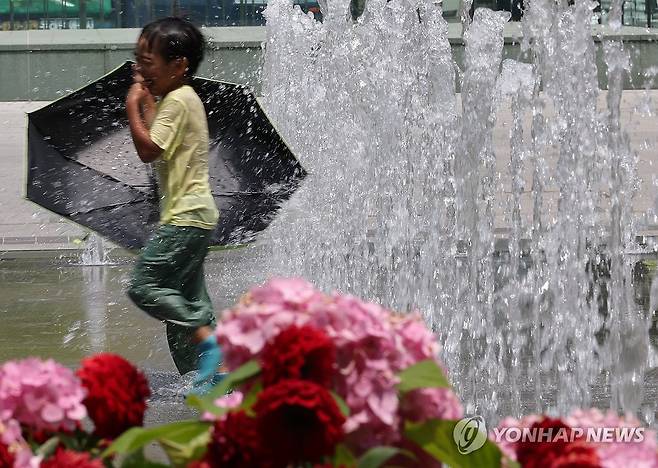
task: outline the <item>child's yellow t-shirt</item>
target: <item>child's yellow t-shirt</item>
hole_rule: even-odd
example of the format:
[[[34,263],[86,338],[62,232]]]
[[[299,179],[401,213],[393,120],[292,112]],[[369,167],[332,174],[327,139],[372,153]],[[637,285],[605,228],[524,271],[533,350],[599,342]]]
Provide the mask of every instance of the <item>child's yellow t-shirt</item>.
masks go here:
[[[208,126],[204,107],[196,92],[189,86],[185,85],[167,94],[158,104],[156,115],[150,129],[150,137],[157,146],[163,149],[161,157],[156,161],[160,190],[160,223],[181,226],[190,226],[205,229],[213,229],[218,221],[219,214],[210,190],[208,171]]]

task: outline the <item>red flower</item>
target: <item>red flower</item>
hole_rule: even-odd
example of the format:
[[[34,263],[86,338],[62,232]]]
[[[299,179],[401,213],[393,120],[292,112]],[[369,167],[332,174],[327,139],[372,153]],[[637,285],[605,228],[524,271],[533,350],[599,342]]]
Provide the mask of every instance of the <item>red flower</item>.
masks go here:
[[[523,440],[518,443],[517,449],[517,459],[523,468],[600,468],[601,464],[595,449],[579,438],[573,441],[556,438],[559,429],[565,429],[567,436],[571,434],[571,428],[558,419],[545,418],[531,426],[532,429],[544,429],[546,435],[551,428],[553,441],[535,441]]]
[[[239,468],[260,467],[265,466],[261,457],[261,448],[263,444],[260,440],[256,425],[256,420],[249,417],[244,411],[228,412],[225,418],[216,421],[213,429],[211,441],[204,459],[194,468]]]
[[[10,452],[8,446],[0,441],[0,468],[13,468],[15,459],[14,455]]]
[[[85,452],[77,452],[60,448],[58,448],[53,456],[48,459],[41,462],[40,467],[43,468],[104,468],[102,461],[98,459],[91,458],[90,454]]]
[[[77,426],[75,430],[68,430],[61,429],[57,431],[49,430],[44,429],[36,430],[29,428],[24,428],[24,430],[34,442],[40,445],[44,443],[54,436],[59,435],[74,436],[76,430],[81,430],[82,430],[82,426],[80,422],[76,422],[75,426]]]
[[[570,443],[564,452],[558,455],[552,463],[551,468],[602,468],[599,457],[594,448],[583,442]]]
[[[189,463],[188,462],[187,468],[212,468],[210,464],[207,461],[203,460],[197,460]]]
[[[312,381],[323,386],[329,386],[334,373],[335,351],[334,343],[324,332],[309,326],[298,327],[294,325],[283,330],[269,343],[265,346],[262,356],[262,367],[263,383],[266,387],[286,379],[296,379]]]
[[[76,373],[89,393],[83,402],[95,426],[95,435],[104,438],[113,439],[131,427],[143,425],[144,414],[146,409],[146,399],[151,395],[145,376],[129,362],[120,356],[108,353],[101,353],[82,360],[82,366]]]
[[[268,450],[267,455],[276,467],[286,466],[291,463],[318,462],[325,456],[334,454],[335,445],[341,441],[344,435],[342,427],[345,420],[331,394],[323,387],[311,382],[298,380],[283,380],[277,384],[266,388],[260,393],[254,408],[257,416],[258,430],[264,447]]]

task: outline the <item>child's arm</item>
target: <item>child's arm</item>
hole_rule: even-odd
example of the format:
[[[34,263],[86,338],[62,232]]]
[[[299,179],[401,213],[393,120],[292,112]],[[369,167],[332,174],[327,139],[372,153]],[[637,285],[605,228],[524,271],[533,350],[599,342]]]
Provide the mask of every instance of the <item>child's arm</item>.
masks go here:
[[[156,103],[153,97],[149,91],[146,97],[142,103],[142,111],[143,119],[146,125],[149,130],[152,125],[156,115]]]
[[[153,162],[161,156],[163,150],[152,141],[144,117],[150,117],[147,115],[143,117],[140,108],[141,104],[146,101],[150,93],[139,83],[134,83],[130,89],[126,99],[126,109],[132,138],[139,157],[143,162],[148,163]],[[150,112],[146,111],[148,115],[155,111],[149,102],[146,107],[150,107]]]

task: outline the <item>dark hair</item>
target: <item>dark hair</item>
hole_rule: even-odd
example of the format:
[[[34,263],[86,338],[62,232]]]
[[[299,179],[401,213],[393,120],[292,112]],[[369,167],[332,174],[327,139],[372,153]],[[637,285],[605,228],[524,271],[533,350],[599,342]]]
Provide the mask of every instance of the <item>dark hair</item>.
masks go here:
[[[191,76],[195,74],[199,65],[203,58],[205,47],[205,38],[198,28],[188,21],[181,18],[173,17],[167,17],[152,22],[146,25],[142,30],[140,37],[145,39],[150,49],[160,54],[168,61],[178,58],[187,58],[188,62],[188,69],[186,76]]]

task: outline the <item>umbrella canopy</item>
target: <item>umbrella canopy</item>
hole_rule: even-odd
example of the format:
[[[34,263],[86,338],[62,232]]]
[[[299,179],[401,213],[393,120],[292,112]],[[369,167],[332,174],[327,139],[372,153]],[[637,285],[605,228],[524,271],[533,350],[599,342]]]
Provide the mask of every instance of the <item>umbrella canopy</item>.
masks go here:
[[[152,167],[138,160],[130,135],[124,101],[132,79],[131,62],[127,62],[104,77],[28,115],[28,155],[27,198],[43,207],[90,229],[126,248],[141,248],[159,221],[158,199]],[[244,86],[195,77],[192,84],[203,102],[207,112],[210,138],[209,169],[211,189],[220,213],[220,221],[213,238],[213,245],[241,244],[253,240],[255,234],[267,226],[282,202],[292,194],[306,173],[268,119],[251,90]]]

